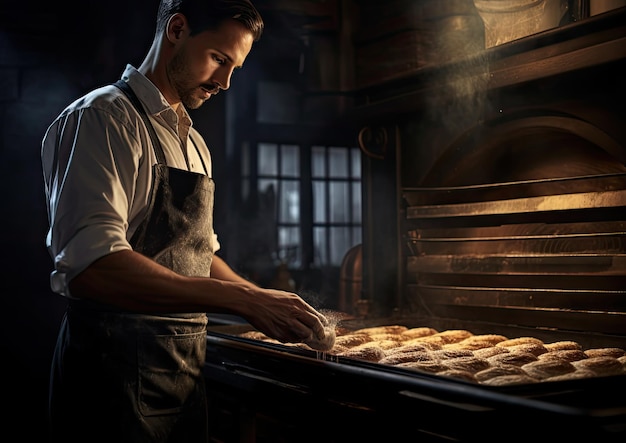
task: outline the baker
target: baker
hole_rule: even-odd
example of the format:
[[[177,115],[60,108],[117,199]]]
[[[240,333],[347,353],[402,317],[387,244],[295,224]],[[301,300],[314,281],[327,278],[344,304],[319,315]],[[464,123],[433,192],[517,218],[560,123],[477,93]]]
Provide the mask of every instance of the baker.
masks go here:
[[[52,442],[208,442],[206,395],[202,374],[206,348],[207,312],[232,314],[243,317],[256,329],[281,342],[325,343],[326,318],[295,293],[262,288],[238,275],[217,253],[220,247],[213,226],[213,189],[211,153],[186,110],[198,108],[212,96],[229,88],[233,70],[241,68],[255,41],[260,38],[265,23],[249,0],[162,0],[159,5],[154,41],[139,68],[127,66],[119,82],[93,90],[70,105],[49,126],[42,143],[42,162],[49,223],[46,243],[55,266],[50,278],[53,291],[68,298],[68,306],[61,324],[51,370],[50,411]]]

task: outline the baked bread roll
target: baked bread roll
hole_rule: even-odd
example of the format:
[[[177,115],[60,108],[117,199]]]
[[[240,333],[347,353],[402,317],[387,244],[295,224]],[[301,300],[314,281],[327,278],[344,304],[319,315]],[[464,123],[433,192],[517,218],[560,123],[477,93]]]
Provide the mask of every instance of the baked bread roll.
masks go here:
[[[406,362],[415,361],[432,361],[433,359],[429,352],[421,351],[417,351],[413,352],[408,352],[396,353],[391,355],[387,355],[379,360],[379,364],[395,365]]]
[[[457,347],[464,349],[474,350],[491,347],[500,342],[507,340],[507,337],[502,335],[492,334],[485,334],[483,335],[476,335],[466,338],[459,342],[454,345],[459,346]]]
[[[491,378],[508,375],[527,375],[520,366],[503,364],[498,366],[491,366],[487,368],[477,372],[474,374],[476,378],[480,383]]]
[[[481,384],[492,386],[503,386],[534,383],[538,382],[538,380],[528,375],[522,374],[517,375],[506,375],[498,376],[484,380]]]
[[[544,345],[548,351],[567,350],[582,350],[582,346],[578,343],[574,341],[559,341],[550,343]]]
[[[598,348],[588,349],[584,351],[585,355],[590,358],[597,357],[611,357],[618,358],[625,355],[625,351],[623,349],[614,347],[610,347],[608,348]]]
[[[464,330],[445,330],[447,331],[440,332],[434,335],[441,337],[445,344],[453,343],[457,343],[473,335],[470,331]]]
[[[427,344],[421,343],[415,343],[411,344],[399,344],[401,345],[390,349],[386,351],[387,355],[392,355],[398,353],[407,353],[420,351],[425,352],[429,352],[432,350]]]
[[[473,351],[462,349],[444,349],[439,350],[431,351],[432,356],[439,359],[448,359],[462,357],[473,357]]]
[[[508,347],[513,346],[524,344],[536,344],[543,345],[543,341],[540,340],[534,337],[520,337],[516,338],[510,339],[497,343],[496,346]]]
[[[384,350],[379,347],[375,346],[370,346],[366,347],[360,346],[362,347],[357,347],[349,348],[348,350],[341,352],[335,355],[349,358],[368,361],[373,362],[377,362],[386,356]]]
[[[366,334],[354,334],[350,334],[342,335],[336,337],[335,341],[335,345],[348,347],[349,348],[357,346],[372,341],[371,337]]]
[[[459,357],[446,360],[443,362],[452,370],[460,370],[468,372],[472,374],[488,368],[491,364],[485,359],[477,358],[473,356],[467,357]]]
[[[522,366],[537,360],[537,358],[534,354],[522,352],[512,353],[514,352],[507,352],[509,353],[498,354],[488,358],[487,359],[491,365],[496,366],[500,364],[510,364],[518,366]]]
[[[545,382],[556,381],[573,380],[587,378],[595,377],[597,375],[593,371],[582,369],[576,369],[575,371],[563,374],[550,377],[544,380]]]
[[[413,341],[417,341],[427,343],[433,343],[440,346],[443,346],[447,344],[455,343],[459,342],[464,339],[469,337],[473,334],[471,332],[464,330],[447,330],[439,333],[410,340]]]
[[[370,338],[371,336],[372,341],[387,341],[402,342],[403,340],[401,334],[383,333],[379,334],[369,334]]]
[[[533,343],[526,343],[522,344],[514,345],[506,347],[510,352],[525,352],[530,353],[536,356],[538,356],[547,352],[548,352],[546,348],[541,344]]]
[[[478,349],[473,351],[475,356],[479,358],[488,358],[496,355],[510,352],[508,348],[503,347],[491,346],[493,347]]]
[[[371,335],[384,334],[400,334],[409,329],[405,326],[401,325],[383,325],[385,326],[380,326],[364,328],[359,329],[353,332],[358,333]]]
[[[359,345],[359,347],[376,346],[386,351],[392,349],[399,347],[399,342],[392,340],[384,339],[386,340],[378,340],[366,343],[362,344],[364,345]]]
[[[521,367],[529,376],[541,380],[551,377],[575,371],[576,368],[571,363],[564,360],[538,360],[526,364]]]
[[[400,335],[405,339],[409,339],[422,337],[437,334],[438,331],[432,328],[428,327],[414,327],[416,328],[411,328],[401,332]]]
[[[464,381],[476,383],[477,381],[473,374],[469,371],[457,369],[450,369],[442,371],[436,373],[437,376],[441,376],[448,377],[456,379],[464,380]]]
[[[599,357],[593,357],[573,362],[571,363],[578,369],[585,369],[593,371],[597,375],[609,375],[618,374],[623,372],[623,366],[616,357],[601,356]]]
[[[582,350],[570,349],[559,350],[549,351],[538,356],[538,360],[563,360],[571,362],[587,358],[585,354]]]
[[[442,348],[441,338],[437,337],[433,340],[429,340],[430,335],[425,337],[420,337],[412,339],[407,340],[402,343],[402,346],[407,346],[412,345],[419,344],[423,346],[427,346],[431,350],[437,350]]]
[[[436,373],[447,370],[448,368],[446,365],[439,361],[433,360],[428,361],[413,361],[401,363],[394,366],[398,367],[403,368],[430,373]]]

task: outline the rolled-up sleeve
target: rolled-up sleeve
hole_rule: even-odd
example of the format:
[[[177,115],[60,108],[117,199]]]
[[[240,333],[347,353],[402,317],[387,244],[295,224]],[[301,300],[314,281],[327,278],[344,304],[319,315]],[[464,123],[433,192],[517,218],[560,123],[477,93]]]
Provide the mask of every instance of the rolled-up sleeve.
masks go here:
[[[151,175],[151,159],[146,157],[141,136],[130,122],[131,114],[124,110],[124,103],[119,102],[92,103],[88,106],[75,105],[70,112],[63,113],[49,128],[42,144],[42,161],[44,172],[45,187],[49,203],[48,212],[50,227],[46,241],[49,252],[53,259],[55,269],[51,276],[51,286],[54,291],[69,296],[68,283],[91,263],[107,254],[132,248],[129,242],[129,221],[138,217],[141,209],[145,207]]]

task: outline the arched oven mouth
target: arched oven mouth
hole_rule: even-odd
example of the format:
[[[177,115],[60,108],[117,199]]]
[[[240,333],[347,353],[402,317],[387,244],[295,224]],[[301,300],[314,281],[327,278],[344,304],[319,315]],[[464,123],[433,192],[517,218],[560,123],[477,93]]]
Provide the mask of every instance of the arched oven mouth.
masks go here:
[[[626,149],[600,125],[563,113],[534,112],[508,116],[468,130],[445,150],[418,187],[405,188],[403,193],[406,219],[408,300],[412,310],[426,312],[435,317],[485,321],[500,324],[624,335],[626,327],[623,320],[626,306]]]

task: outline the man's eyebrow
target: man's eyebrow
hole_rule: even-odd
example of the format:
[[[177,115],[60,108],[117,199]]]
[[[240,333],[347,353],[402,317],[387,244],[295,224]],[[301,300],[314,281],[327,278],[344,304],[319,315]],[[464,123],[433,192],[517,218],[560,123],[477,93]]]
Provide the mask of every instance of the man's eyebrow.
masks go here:
[[[229,56],[229,55],[218,49],[215,50],[220,53],[223,57],[231,63],[231,64],[234,63],[232,57]],[[244,66],[240,65],[238,65],[233,68],[235,69],[240,69]]]

